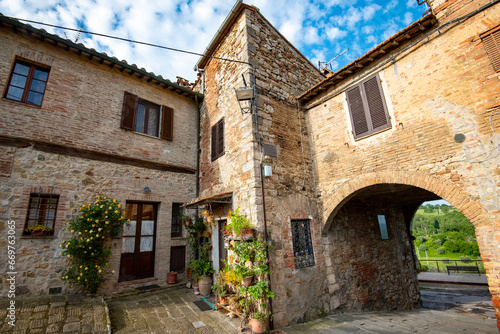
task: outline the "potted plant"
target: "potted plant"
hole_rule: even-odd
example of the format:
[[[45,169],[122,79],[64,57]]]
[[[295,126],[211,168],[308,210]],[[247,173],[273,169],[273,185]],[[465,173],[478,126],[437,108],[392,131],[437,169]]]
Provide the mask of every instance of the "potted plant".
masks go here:
[[[211,291],[212,281],[211,275],[214,271],[212,268],[212,261],[205,259],[200,259],[195,262],[195,271],[199,279],[198,283],[201,295],[204,296],[209,295]]]
[[[191,223],[191,218],[189,216],[185,215],[181,212],[179,218],[182,223],[184,223],[185,226],[189,226]]]
[[[27,233],[25,234],[38,235],[45,235],[54,230],[42,224],[35,224],[37,225],[30,226],[23,231]]]
[[[248,287],[250,286],[253,279],[254,273],[252,269],[248,267],[244,264],[240,264],[235,267],[235,273],[241,282],[241,285]]]
[[[216,282],[212,285],[212,289],[217,295],[219,299],[219,303],[222,305],[228,305],[228,300],[229,290],[225,281],[224,270],[221,270],[217,276],[217,278]]]
[[[270,318],[269,312],[268,303],[269,298],[274,298],[274,292],[269,289],[268,282],[264,280],[258,282],[254,285],[247,287],[242,286],[239,291],[240,295],[248,294],[251,298],[253,302],[249,310],[250,324],[254,333],[265,333],[268,326],[268,322]]]
[[[231,212],[229,216],[230,224],[225,227],[226,232],[231,231],[233,235],[238,237],[245,238],[249,238],[253,237],[253,233],[254,227],[247,218],[239,214],[239,206],[236,210]]]

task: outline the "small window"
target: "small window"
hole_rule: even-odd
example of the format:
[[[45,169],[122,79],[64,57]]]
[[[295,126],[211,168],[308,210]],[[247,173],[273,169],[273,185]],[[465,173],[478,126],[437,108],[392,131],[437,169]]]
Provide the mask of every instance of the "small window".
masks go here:
[[[211,147],[211,155],[212,161],[213,161],[224,155],[225,151],[224,138],[224,118],[220,119],[215,125],[212,126],[211,131],[212,138]]]
[[[27,217],[25,225],[25,230],[33,226],[38,225],[43,225],[49,228],[51,230],[46,234],[53,234],[53,231],[56,217],[59,195],[47,194],[31,194],[28,209]],[[26,230],[23,234],[27,234]]]
[[[378,215],[379,229],[380,227],[381,236],[382,240],[387,240],[389,239],[387,225],[385,215]]]
[[[310,227],[310,220],[292,220],[291,222],[292,234],[293,248],[295,267],[297,269],[311,266],[315,265],[312,241]]]
[[[122,113],[121,128],[172,141],[173,137],[173,109],[165,106],[160,106],[154,103],[138,98],[138,96],[125,91]]]
[[[500,26],[499,26],[487,32],[480,35],[489,58],[492,65],[495,71],[496,72],[500,72]]]
[[[354,138],[357,139],[391,127],[390,118],[387,109],[380,82],[378,75],[376,75],[346,92]]]
[[[180,215],[181,213],[181,204],[179,203],[172,203],[172,217],[171,232],[171,236],[172,238],[177,237],[182,237],[182,224]]]
[[[41,106],[48,78],[49,69],[31,64],[23,61],[16,60],[10,76],[10,78],[5,95],[5,98],[33,105]]]

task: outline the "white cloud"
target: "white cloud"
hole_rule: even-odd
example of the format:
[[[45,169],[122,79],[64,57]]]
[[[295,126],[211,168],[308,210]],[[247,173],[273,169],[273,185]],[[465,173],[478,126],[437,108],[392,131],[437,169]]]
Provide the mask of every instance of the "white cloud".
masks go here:
[[[319,41],[320,43],[320,38],[318,33],[318,29],[316,27],[312,27],[310,26],[305,28],[304,39],[304,43],[309,45],[318,43]]]
[[[362,30],[363,34],[367,35],[371,34],[375,31],[375,27],[373,26],[363,26],[361,30]]]
[[[406,6],[409,8],[413,8],[418,6],[417,0],[407,0]]]
[[[325,32],[327,36],[330,41],[334,41],[338,39],[340,39],[346,36],[347,35],[347,31],[339,29],[338,27],[330,27],[325,30]]]
[[[404,21],[405,25],[410,25],[413,21],[413,14],[410,12],[406,12],[404,16],[403,23]]]
[[[374,16],[376,12],[382,8],[381,6],[375,4],[364,7],[362,10],[361,10],[363,18],[363,19],[365,22],[371,20]]]

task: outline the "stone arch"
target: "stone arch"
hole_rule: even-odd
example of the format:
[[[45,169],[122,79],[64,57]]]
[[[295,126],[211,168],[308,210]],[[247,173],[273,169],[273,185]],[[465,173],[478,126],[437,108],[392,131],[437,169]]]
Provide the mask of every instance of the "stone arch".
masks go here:
[[[322,232],[325,236],[331,225],[334,218],[343,205],[356,195],[357,192],[367,187],[382,184],[396,184],[414,186],[428,191],[440,197],[448,202],[463,213],[472,223],[476,228],[482,226],[492,224],[486,210],[481,204],[471,199],[470,195],[466,193],[463,188],[449,181],[439,179],[437,176],[428,174],[386,169],[387,170],[373,171],[355,176],[341,184],[335,191],[333,195],[325,201],[323,215],[324,226]]]

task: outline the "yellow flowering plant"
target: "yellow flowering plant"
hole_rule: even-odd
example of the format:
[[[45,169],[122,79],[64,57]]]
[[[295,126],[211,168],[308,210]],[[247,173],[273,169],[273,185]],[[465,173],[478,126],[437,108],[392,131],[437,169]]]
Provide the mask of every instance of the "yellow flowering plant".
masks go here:
[[[84,205],[80,208],[80,216],[72,218],[67,224],[67,228],[74,236],[68,241],[63,241],[61,247],[63,250],[62,254],[68,258],[69,268],[64,271],[62,275],[63,279],[82,286],[92,295],[96,293],[99,287],[104,280],[104,276],[106,272],[105,268],[109,265],[108,259],[111,254],[110,248],[107,244],[107,242],[117,230],[121,228],[126,221],[121,205],[114,199],[99,196],[95,203],[91,203]]]

